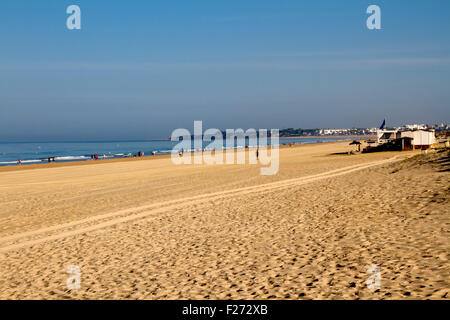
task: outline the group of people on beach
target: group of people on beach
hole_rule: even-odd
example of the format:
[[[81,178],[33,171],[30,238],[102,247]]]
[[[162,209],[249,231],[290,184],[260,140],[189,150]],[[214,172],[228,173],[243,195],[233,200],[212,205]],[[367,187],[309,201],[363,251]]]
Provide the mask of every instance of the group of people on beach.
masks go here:
[[[97,154],[91,154],[90,156],[91,160],[97,160],[101,157]],[[133,156],[136,157],[142,157],[145,155],[144,152],[140,151],[138,153]],[[50,157],[47,159],[49,163],[51,162],[55,162],[55,157]],[[259,147],[256,151],[256,157],[258,160],[259,156]],[[179,156],[182,156],[184,153],[184,149],[183,149],[179,152]],[[18,165],[20,165],[22,164],[22,160],[20,159],[18,159]],[[152,156],[154,156],[156,155],[156,151],[152,151]],[[102,158],[105,159],[107,155],[103,155]]]

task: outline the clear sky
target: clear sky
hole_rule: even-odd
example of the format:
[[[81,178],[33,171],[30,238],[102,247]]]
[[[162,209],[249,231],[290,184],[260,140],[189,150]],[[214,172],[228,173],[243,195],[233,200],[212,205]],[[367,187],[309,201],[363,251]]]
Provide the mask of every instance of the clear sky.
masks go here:
[[[385,116],[389,126],[415,122],[426,123],[450,122],[450,0],[340,0],[216,0],[106,1],[96,0],[72,1],[60,0],[1,0],[0,5],[0,141],[139,139],[168,137],[174,128],[185,127],[192,130],[193,120],[202,120],[205,128],[262,128],[371,127],[378,126]],[[66,26],[66,8],[72,4],[80,5],[82,15],[81,30],[68,30]],[[368,30],[366,26],[366,9],[371,3],[381,7],[381,30]]]

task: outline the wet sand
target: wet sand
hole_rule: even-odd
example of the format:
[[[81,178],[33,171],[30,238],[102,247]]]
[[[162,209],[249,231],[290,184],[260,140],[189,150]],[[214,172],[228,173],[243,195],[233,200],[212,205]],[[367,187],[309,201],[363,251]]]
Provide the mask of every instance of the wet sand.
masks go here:
[[[260,165],[196,165],[174,166],[169,157],[120,161],[92,161],[65,166],[41,167],[0,172],[0,298],[7,299],[319,299],[448,299],[450,286],[449,243],[449,178],[448,165],[443,154],[422,155],[418,152],[339,155],[354,148],[346,142],[339,142],[280,149],[280,169],[276,176],[260,176]],[[79,266],[81,273],[81,289],[67,289],[67,268],[71,265]],[[380,289],[367,288],[367,268],[373,265],[380,267]]]

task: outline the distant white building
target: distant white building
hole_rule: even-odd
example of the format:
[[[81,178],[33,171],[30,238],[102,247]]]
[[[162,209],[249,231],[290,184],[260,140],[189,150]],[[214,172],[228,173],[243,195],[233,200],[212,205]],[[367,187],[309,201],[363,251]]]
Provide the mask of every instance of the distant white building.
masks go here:
[[[411,124],[409,125],[405,125],[404,128],[406,128],[408,130],[422,130],[427,129],[427,125],[423,124]]]
[[[346,134],[351,130],[347,129],[322,129],[319,134],[328,135]]]

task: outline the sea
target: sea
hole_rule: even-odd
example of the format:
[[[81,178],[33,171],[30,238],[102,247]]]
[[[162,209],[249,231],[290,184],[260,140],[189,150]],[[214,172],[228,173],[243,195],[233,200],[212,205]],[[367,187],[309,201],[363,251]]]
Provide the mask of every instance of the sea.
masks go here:
[[[170,154],[174,148],[179,142],[167,140],[135,140],[131,141],[100,141],[78,142],[0,142],[0,166],[18,165],[19,159],[23,165],[49,162],[47,158],[54,158],[55,162],[82,161],[92,160],[92,155],[98,155],[99,159],[103,159],[124,158],[137,156],[139,152],[147,156],[153,153],[157,155]],[[329,137],[316,137],[312,138],[279,138],[279,145],[286,144],[305,144],[329,142],[335,141],[350,140],[345,138]],[[207,148],[210,142],[204,142],[203,148]],[[235,145],[234,148],[244,148],[244,145]],[[270,145],[270,138],[266,141]],[[244,144],[248,145],[248,139]],[[196,151],[194,150],[183,150],[186,151]]]

